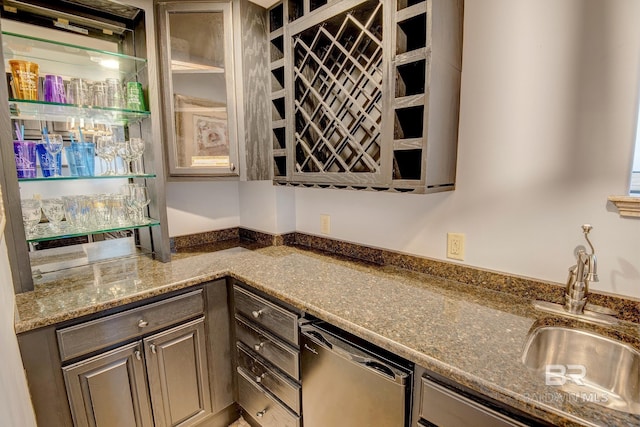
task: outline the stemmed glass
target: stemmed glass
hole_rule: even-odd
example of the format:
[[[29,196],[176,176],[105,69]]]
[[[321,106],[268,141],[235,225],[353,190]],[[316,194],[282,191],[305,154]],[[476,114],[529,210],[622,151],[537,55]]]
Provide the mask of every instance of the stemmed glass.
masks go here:
[[[116,145],[114,144],[112,136],[102,135],[97,138],[96,143],[96,153],[99,158],[106,162],[107,166],[107,170],[101,174],[104,176],[114,175],[116,174],[112,167],[112,163],[116,156]]]
[[[150,202],[150,198],[148,192],[147,186],[136,186],[132,188],[132,203],[137,211],[136,215],[137,219],[137,223],[142,224],[148,222],[144,214],[144,209]]]
[[[130,141],[126,141],[122,142],[117,142],[117,155],[122,158],[124,170],[123,175],[130,175],[133,173],[131,169],[130,162],[138,155],[133,152],[131,146]]]
[[[44,147],[48,154],[54,167],[52,168],[54,172],[52,176],[61,176],[61,172],[58,167],[58,154],[62,152],[63,146],[63,142],[62,135],[58,134],[49,134],[45,133],[42,137]]]
[[[138,166],[142,157],[144,151],[145,145],[143,138],[134,137],[129,139],[129,144],[132,156],[132,163],[134,167],[134,173],[139,174],[143,173],[143,170],[139,170]]]
[[[64,218],[65,214],[65,208],[62,199],[56,198],[51,199],[44,199],[41,201],[42,209],[50,224],[50,228],[54,231],[59,231],[61,228],[61,223]]]

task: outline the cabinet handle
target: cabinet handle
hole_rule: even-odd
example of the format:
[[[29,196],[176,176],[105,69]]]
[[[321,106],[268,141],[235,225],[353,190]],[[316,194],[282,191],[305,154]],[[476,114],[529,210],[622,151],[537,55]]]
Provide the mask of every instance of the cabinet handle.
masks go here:
[[[157,353],[156,346],[155,344],[150,344],[150,346],[149,347],[152,353],[155,354]]]
[[[264,347],[265,343],[266,342],[262,341],[259,343],[254,345],[254,349],[255,351],[259,351]]]
[[[263,410],[256,413],[256,417],[258,418],[262,418],[266,413],[267,412],[267,408],[263,409]]]
[[[230,169],[231,171],[235,171],[236,167],[237,166],[233,163],[230,163]]]
[[[139,328],[143,328],[147,326],[148,326],[149,323],[146,321],[142,319],[141,318],[138,322],[138,326]]]
[[[260,375],[255,377],[255,382],[260,383],[261,383],[263,379],[267,376],[267,373],[265,372]]]
[[[257,319],[259,317],[263,314],[263,310],[261,309],[262,310],[252,311],[252,316]]]
[[[139,350],[135,350],[134,354],[136,359],[139,361],[141,361],[142,360],[141,353]]]

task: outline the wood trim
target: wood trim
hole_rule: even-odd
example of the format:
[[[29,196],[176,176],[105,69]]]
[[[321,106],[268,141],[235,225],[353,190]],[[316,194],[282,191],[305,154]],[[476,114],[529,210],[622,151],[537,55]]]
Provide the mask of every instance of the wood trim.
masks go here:
[[[609,196],[608,200],[614,204],[618,211],[621,216],[625,217],[629,217],[640,218],[640,197],[624,196]]]

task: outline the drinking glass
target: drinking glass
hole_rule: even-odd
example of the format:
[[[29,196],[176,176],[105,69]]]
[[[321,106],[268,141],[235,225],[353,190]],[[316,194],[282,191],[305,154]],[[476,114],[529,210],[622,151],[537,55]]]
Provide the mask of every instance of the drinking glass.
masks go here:
[[[114,226],[121,226],[125,225],[129,222],[128,205],[127,207],[128,200],[127,202],[128,197],[122,194],[111,194],[108,200],[110,211],[111,224]]]
[[[105,80],[106,86],[106,95],[107,107],[116,108],[123,108],[125,104],[124,93],[122,83],[119,79],[115,78],[109,78]]]
[[[117,155],[122,158],[123,166],[123,175],[131,175],[133,174],[130,163],[137,157],[137,153],[134,152],[131,145],[131,141],[117,142]]]
[[[100,228],[104,228],[110,224],[111,217],[111,213],[109,200],[109,196],[105,194],[98,194],[91,197],[91,225]]]
[[[133,173],[137,175],[144,173],[141,163],[141,159],[145,148],[145,141],[141,138],[133,137],[135,138],[130,138],[129,143],[132,157],[132,161]]]
[[[69,83],[67,89],[67,101],[69,104],[82,105],[88,105],[89,96],[88,87],[87,81],[79,78],[72,78]]]
[[[137,217],[138,211],[135,205],[134,200],[135,189],[139,185],[131,183],[132,184],[125,184],[121,187],[120,192],[124,197],[125,204],[128,215],[128,219],[133,223],[137,223],[138,218]]]
[[[115,159],[116,155],[116,146],[111,135],[107,135],[97,137],[95,148],[97,156],[104,161],[107,165],[107,170],[101,174],[107,176],[116,174],[112,167],[112,163]]]
[[[149,222],[148,221],[144,214],[144,209],[150,202],[150,198],[148,192],[147,186],[133,186],[132,203],[136,209],[137,223],[142,224]]]
[[[49,155],[49,157],[52,161],[54,167],[52,168],[53,172],[52,176],[61,176],[61,170],[57,167],[57,163],[58,155],[62,152],[63,146],[63,142],[62,135],[58,134],[46,134],[42,136],[42,142],[46,151]]]
[[[50,227],[53,231],[57,231],[61,229],[61,223],[64,218],[65,214],[65,210],[63,200],[59,198],[54,198],[52,199],[44,199],[41,201],[42,209],[49,222]]]
[[[41,207],[40,200],[32,199],[26,199],[21,201],[22,215],[23,221],[25,228],[26,234],[32,234],[36,231],[36,227],[39,223],[41,219]]]

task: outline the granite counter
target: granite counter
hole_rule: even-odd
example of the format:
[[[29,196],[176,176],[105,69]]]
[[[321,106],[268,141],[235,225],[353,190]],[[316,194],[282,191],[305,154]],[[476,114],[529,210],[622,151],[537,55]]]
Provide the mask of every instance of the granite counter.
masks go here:
[[[233,277],[263,292],[371,342],[485,396],[557,425],[640,425],[640,416],[627,414],[574,398],[552,386],[546,386],[540,374],[528,370],[521,361],[523,346],[530,331],[543,325],[566,324],[616,335],[640,349],[640,325],[625,322],[615,328],[605,328],[569,320],[534,311],[531,301],[519,297],[392,267],[381,267],[286,246],[254,247],[227,243],[216,247],[207,246],[176,255],[170,263],[161,263],[143,256],[69,269],[38,282],[34,291],[17,295],[16,332],[20,333],[103,311],[227,276]]]

